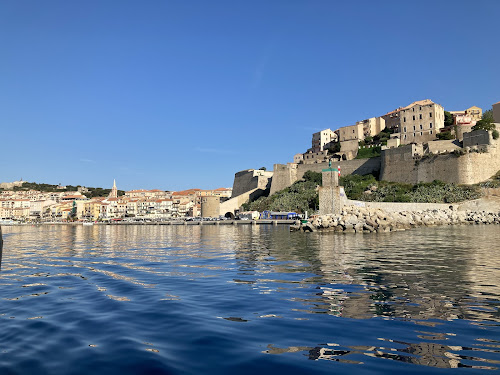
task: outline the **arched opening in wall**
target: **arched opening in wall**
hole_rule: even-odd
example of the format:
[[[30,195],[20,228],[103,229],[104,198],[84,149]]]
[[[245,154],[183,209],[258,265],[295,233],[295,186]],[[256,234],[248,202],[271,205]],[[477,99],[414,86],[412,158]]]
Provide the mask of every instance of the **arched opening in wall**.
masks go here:
[[[234,220],[235,217],[233,213],[231,212],[225,212],[227,213],[223,216],[226,217],[228,219]]]

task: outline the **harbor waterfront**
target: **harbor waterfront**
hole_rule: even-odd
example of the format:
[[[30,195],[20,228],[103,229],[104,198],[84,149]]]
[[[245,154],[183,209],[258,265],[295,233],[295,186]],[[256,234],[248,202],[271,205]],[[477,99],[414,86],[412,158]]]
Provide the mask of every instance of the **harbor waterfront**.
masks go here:
[[[392,233],[374,233],[368,236],[327,233],[291,233],[287,225],[77,225],[3,226],[4,247],[0,282],[2,289],[0,354],[0,370],[8,374],[102,374],[131,374],[144,373],[167,374],[244,374],[288,372],[292,374],[375,373],[448,373],[465,367],[468,373],[486,373],[500,369],[500,319],[499,306],[500,250],[497,246],[500,234],[496,225],[427,227]]]

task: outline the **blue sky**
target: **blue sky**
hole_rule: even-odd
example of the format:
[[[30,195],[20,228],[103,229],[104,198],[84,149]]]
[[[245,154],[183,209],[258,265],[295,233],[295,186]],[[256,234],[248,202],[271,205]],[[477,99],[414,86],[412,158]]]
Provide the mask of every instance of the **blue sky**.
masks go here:
[[[459,110],[474,105],[487,109],[500,100],[500,56],[498,23],[500,12],[500,1],[399,1],[265,0],[239,1],[197,0],[131,1],[123,0],[51,1],[28,0],[0,2],[0,42],[2,52],[0,62],[0,181],[12,181],[21,178],[28,181],[110,187],[115,177],[120,189],[149,188],[176,190],[196,187],[206,189],[231,186],[236,171],[292,161],[293,155],[310,147],[312,133],[325,128],[336,129],[370,117],[377,116],[416,100],[428,98],[444,106],[445,110]]]

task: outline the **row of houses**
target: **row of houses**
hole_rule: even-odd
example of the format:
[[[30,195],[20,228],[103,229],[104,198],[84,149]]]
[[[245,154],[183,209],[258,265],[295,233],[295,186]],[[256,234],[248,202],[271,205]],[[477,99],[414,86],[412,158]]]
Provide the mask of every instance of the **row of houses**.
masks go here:
[[[202,197],[209,196],[216,196],[223,200],[231,198],[232,188],[221,188],[213,190],[192,189],[188,190],[173,192],[158,190],[133,190],[125,192],[121,197],[117,195],[116,183],[108,197],[97,197],[89,199],[80,192],[64,192],[50,193],[30,190],[26,191],[3,191],[0,195],[0,219],[5,220],[32,221],[65,221],[69,219],[75,220],[106,221],[128,218],[163,219],[176,218],[190,216],[195,217],[200,215]]]

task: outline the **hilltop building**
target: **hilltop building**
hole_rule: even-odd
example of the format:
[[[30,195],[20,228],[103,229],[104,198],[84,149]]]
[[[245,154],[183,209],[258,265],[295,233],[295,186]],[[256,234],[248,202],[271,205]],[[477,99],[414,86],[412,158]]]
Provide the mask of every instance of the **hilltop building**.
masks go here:
[[[474,123],[482,119],[482,109],[476,106],[473,106],[463,111],[450,111],[450,112],[454,117],[459,116],[469,116]]]
[[[500,123],[500,102],[496,102],[498,103],[493,104],[493,114],[495,123]]]
[[[319,132],[313,133],[312,138],[312,146],[311,150],[314,154],[325,150],[333,143],[338,141],[338,136],[335,132],[330,129],[325,129]]]
[[[403,111],[403,107],[398,107],[398,108],[392,111],[385,114],[386,115],[380,116],[384,119],[386,127],[386,128],[397,131],[399,129],[400,123],[400,113],[402,109]]]
[[[382,116],[385,120],[386,124],[390,123],[390,128],[395,130],[399,136],[401,144],[418,143],[431,141],[436,139],[436,135],[444,126],[444,108],[438,104],[429,99],[416,101],[405,107],[399,108]]]
[[[380,117],[371,117],[373,118],[366,119],[362,121],[358,121],[355,125],[348,126],[339,128],[339,141],[344,142],[353,140],[360,141],[364,140],[366,137],[370,136],[372,137],[380,133],[386,127],[384,118]]]
[[[339,128],[339,138],[340,142],[344,142],[353,140],[358,141],[364,139],[363,124],[358,122],[355,125],[347,126]]]

